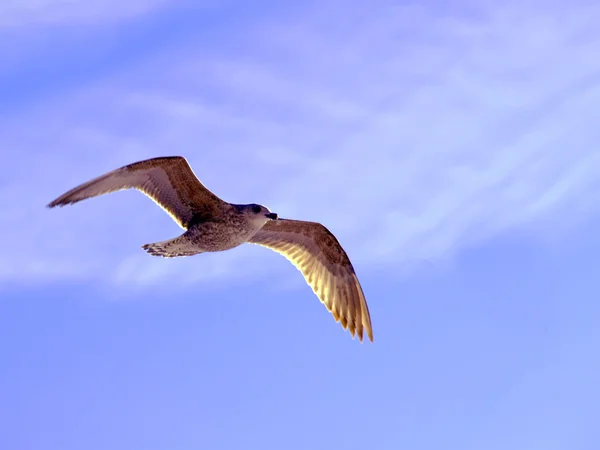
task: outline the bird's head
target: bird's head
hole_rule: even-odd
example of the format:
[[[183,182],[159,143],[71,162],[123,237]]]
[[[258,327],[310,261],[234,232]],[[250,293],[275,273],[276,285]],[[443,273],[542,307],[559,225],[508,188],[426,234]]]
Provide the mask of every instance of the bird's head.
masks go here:
[[[248,205],[244,205],[244,209],[245,213],[258,220],[268,221],[269,220],[275,220],[279,217],[277,214],[270,211],[266,206],[255,204],[250,204]]]

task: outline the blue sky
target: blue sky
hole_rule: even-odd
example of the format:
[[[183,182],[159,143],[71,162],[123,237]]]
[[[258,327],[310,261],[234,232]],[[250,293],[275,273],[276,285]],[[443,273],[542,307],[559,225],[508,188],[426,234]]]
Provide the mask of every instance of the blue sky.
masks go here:
[[[0,4],[0,194],[2,246],[0,272],[0,447],[9,449],[114,450],[255,449],[508,449],[599,449],[600,292],[600,127],[596,124],[600,100],[600,7],[592,2],[370,2],[212,2],[19,0]],[[281,216],[322,222],[336,234],[351,257],[364,288],[372,317],[376,342],[361,344],[335,323],[292,265],[267,249],[248,245],[228,252],[170,260],[149,257],[139,246],[177,236],[181,231],[166,214],[137,192],[116,193],[55,211],[43,208],[49,201],[82,181],[136,160],[165,155],[185,155],[202,182],[228,202],[266,204]]]

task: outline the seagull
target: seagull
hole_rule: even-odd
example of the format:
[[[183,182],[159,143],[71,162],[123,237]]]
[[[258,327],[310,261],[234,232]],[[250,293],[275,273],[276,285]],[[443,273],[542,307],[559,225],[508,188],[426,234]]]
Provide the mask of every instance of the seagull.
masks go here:
[[[165,211],[186,232],[172,239],[141,246],[149,255],[169,258],[189,256],[207,252],[226,251],[247,242],[263,246],[281,254],[300,270],[308,284],[336,321],[362,342],[364,331],[372,343],[373,334],[370,316],[365,297],[357,276],[348,256],[334,235],[321,223],[280,218],[265,206],[258,204],[233,204],[222,200],[205,187],[196,176],[185,158],[180,155],[147,159],[127,165],[86,182],[68,191],[48,204],[49,208],[73,204],[86,199],[126,189],[136,189],[149,197]]]

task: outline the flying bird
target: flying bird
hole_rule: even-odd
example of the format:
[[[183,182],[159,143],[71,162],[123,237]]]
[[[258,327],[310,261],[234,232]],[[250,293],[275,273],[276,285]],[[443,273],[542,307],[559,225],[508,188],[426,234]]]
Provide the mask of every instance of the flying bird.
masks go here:
[[[154,158],[130,164],[110,172],[77,186],[49,203],[48,207],[64,206],[104,194],[127,189],[138,189],[164,209],[185,232],[174,239],[142,245],[143,249],[151,255],[163,257],[179,257],[228,250],[245,243],[252,243],[269,248],[281,254],[298,268],[319,299],[332,314],[335,320],[362,342],[364,332],[373,341],[371,320],[364,294],[353,267],[345,251],[332,233],[321,223],[280,218],[265,206],[257,204],[233,204],[222,200],[205,187],[197,177],[183,156]]]

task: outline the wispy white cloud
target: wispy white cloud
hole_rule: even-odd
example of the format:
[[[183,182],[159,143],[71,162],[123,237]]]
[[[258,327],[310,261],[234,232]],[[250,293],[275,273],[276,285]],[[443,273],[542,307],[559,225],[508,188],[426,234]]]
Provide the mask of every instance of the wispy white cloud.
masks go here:
[[[113,21],[132,17],[149,12],[156,8],[165,4],[167,0],[133,0],[125,2],[120,2],[116,0],[94,0],[84,1],[62,0],[3,0],[0,4],[0,26],[18,26],[47,24],[82,23],[103,20]]]
[[[31,156],[26,162],[7,155],[16,166],[0,190],[0,205],[12,213],[0,226],[15,238],[0,265],[0,279],[39,277],[90,278],[146,284],[168,279],[183,283],[226,275],[239,268],[241,275],[258,275],[280,263],[279,256],[253,248],[168,262],[147,257],[137,245],[169,238],[180,231],[169,218],[140,194],[118,193],[57,211],[46,211],[42,205],[79,182],[138,159],[168,154],[185,155],[205,184],[228,201],[265,203],[283,216],[322,221],[337,234],[359,268],[381,264],[388,266],[447,256],[463,246],[510,229],[532,227],[540,231],[557,229],[567,220],[582,220],[596,208],[600,194],[600,132],[594,122],[600,99],[600,63],[595,56],[600,40],[598,6],[579,6],[566,9],[509,4],[450,13],[423,7],[400,8],[380,3],[374,8],[353,10],[336,3],[305,14],[229,31],[227,44],[214,50],[197,51],[196,41],[154,56],[127,74],[73,93],[59,102],[22,113],[0,128],[0,146]]]

